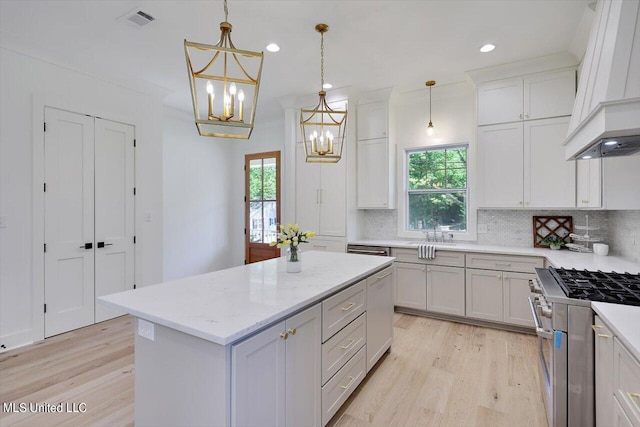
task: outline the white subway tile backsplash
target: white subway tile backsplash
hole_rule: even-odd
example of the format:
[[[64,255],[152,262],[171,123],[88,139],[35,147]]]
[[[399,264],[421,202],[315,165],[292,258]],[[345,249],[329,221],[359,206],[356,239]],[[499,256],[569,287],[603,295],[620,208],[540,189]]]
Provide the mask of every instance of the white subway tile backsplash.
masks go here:
[[[612,255],[621,256],[634,262],[640,263],[640,209],[633,211],[608,211],[609,220],[611,227],[609,232],[610,242],[610,252]]]

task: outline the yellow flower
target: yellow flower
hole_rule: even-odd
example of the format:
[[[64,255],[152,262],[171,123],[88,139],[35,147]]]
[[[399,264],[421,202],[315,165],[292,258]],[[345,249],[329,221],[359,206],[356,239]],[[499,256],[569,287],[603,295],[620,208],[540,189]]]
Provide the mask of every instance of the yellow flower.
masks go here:
[[[307,238],[310,238],[315,236],[316,234],[315,232],[311,231],[306,233]]]
[[[270,242],[269,245],[270,247],[271,245],[271,247],[276,245],[277,244],[274,240],[274,242]]]
[[[295,224],[293,227],[293,231],[297,233],[299,231],[299,227],[298,224]]]
[[[291,240],[288,239],[283,242],[282,243],[283,246],[286,246],[291,244]]]
[[[280,225],[280,230],[283,231],[284,229],[284,225]]]
[[[287,224],[286,228],[289,229],[293,228],[291,227],[293,226],[289,223],[290,224]]]

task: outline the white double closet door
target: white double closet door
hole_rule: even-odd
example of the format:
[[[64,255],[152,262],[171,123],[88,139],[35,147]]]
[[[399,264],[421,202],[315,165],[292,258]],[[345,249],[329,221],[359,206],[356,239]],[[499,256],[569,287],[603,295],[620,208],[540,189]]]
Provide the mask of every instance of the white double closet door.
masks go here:
[[[95,302],[97,297],[134,288],[134,126],[46,107],[44,148],[45,158],[44,217],[45,241],[44,265],[45,269],[45,338],[54,335],[105,320],[123,314]]]

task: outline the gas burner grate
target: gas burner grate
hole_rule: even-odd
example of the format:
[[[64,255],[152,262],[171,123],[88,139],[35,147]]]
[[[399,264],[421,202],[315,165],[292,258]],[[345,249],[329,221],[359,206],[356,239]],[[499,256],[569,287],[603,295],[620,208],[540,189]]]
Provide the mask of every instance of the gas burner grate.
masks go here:
[[[578,299],[622,304],[629,305],[640,306],[640,274],[621,273],[570,269],[557,269],[549,266],[550,272],[568,297]]]

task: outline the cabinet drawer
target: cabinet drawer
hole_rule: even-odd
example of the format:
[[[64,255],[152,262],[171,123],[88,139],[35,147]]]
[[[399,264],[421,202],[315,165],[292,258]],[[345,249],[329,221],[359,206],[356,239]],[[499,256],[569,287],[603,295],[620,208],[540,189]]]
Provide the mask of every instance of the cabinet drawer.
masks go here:
[[[436,249],[436,257],[433,259],[419,259],[417,249],[393,248],[392,251],[392,256],[396,257],[396,261],[414,263],[437,265],[459,267],[465,267],[465,262],[464,253],[460,252],[442,250]]]
[[[364,313],[322,345],[322,384],[324,384],[343,367],[345,363],[365,344],[366,336],[366,313]]]
[[[522,272],[527,273],[534,273],[536,268],[543,268],[544,264],[543,258],[520,256],[510,256],[487,254],[481,254],[475,253],[466,255],[466,267],[471,268],[504,271]]]
[[[366,374],[366,344],[357,354],[350,359],[342,369],[322,387],[322,424],[326,425],[338,410],[360,383]]]
[[[614,338],[614,360],[613,367],[614,371],[613,388],[615,396],[622,407],[631,420],[633,425],[640,425],[640,364],[624,347],[617,338]]]
[[[358,283],[344,290],[322,302],[322,341],[326,341],[365,311],[366,301],[366,280],[363,280]]]
[[[335,252],[339,252],[343,253],[346,252],[346,246],[344,238],[328,237],[321,237],[315,236],[312,241],[311,239],[308,245],[304,245],[303,249],[306,250],[324,251]]]

